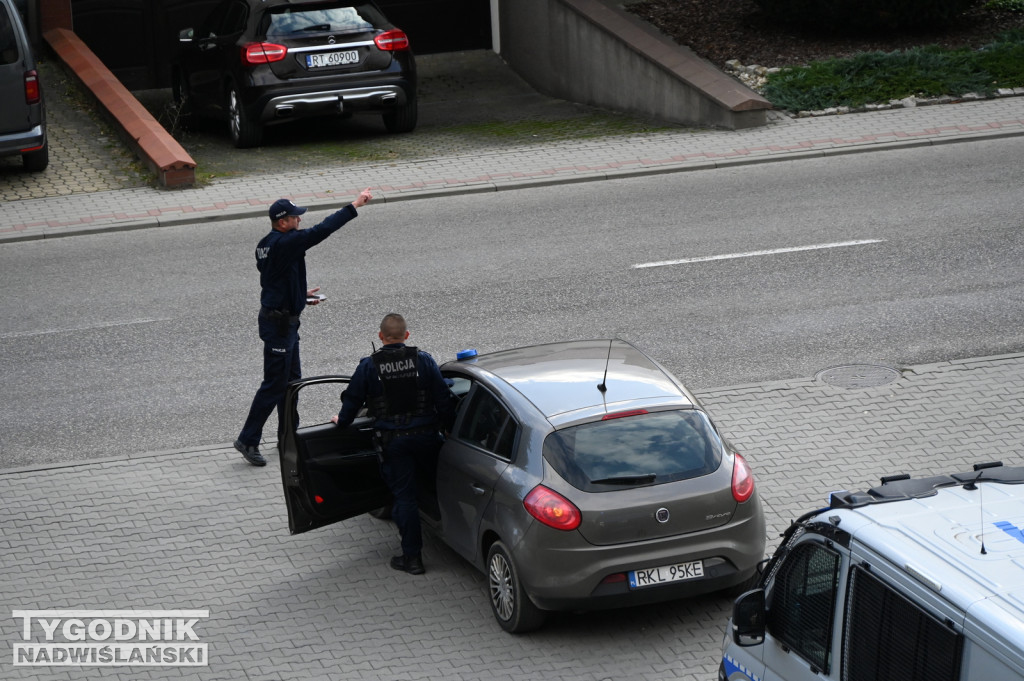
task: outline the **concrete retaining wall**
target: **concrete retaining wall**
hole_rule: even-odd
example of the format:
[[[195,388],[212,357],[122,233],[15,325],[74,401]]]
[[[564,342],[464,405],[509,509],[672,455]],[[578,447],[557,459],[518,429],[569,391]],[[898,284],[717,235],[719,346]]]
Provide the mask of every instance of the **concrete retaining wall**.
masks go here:
[[[156,175],[160,185],[167,187],[191,186],[195,184],[195,162],[181,146],[151,115],[81,40],[70,29],[54,28],[44,32],[43,37],[68,68],[92,94],[112,119],[129,145]]]
[[[499,0],[501,57],[522,77],[543,94],[603,108],[650,116],[677,124],[736,129],[765,125],[771,104],[755,92],[622,9],[613,0]]]

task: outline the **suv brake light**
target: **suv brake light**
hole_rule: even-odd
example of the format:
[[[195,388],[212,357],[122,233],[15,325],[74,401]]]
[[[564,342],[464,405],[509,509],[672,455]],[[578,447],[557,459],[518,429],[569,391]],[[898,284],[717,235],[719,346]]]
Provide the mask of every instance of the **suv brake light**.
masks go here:
[[[646,414],[649,412],[645,409],[633,409],[635,410],[630,410],[605,414],[602,418],[602,420],[610,420],[614,419]]]
[[[402,51],[410,49],[410,43],[407,34],[399,29],[395,29],[381,33],[374,38],[374,42],[379,49],[383,51]]]
[[[566,531],[575,530],[580,524],[582,520],[582,514],[576,506],[557,493],[543,486],[537,485],[526,497],[523,503],[530,515],[542,523],[555,529]]]
[[[241,57],[243,64],[249,66],[280,61],[284,60],[287,54],[288,49],[286,46],[272,43],[262,42],[257,43],[248,43],[242,47]]]
[[[37,71],[31,70],[26,72],[24,78],[25,96],[27,104],[37,104],[40,100],[40,86]]]
[[[752,496],[754,489],[754,480],[751,469],[743,457],[738,453],[734,453],[734,466],[731,483],[732,493],[736,501],[741,503],[746,501]]]

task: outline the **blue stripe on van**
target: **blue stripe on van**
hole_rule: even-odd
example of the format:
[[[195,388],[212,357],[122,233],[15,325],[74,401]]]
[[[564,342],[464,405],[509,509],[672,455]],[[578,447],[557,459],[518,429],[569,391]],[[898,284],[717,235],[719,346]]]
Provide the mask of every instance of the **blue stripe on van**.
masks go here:
[[[748,679],[751,681],[761,681],[761,679],[752,672],[743,667],[729,655],[725,654],[723,657],[723,664],[726,674],[726,678],[732,681],[738,681],[741,679]],[[737,674],[741,676],[733,676]]]
[[[1024,534],[1021,529],[1018,528],[1011,523],[1006,521],[1001,521],[993,523],[995,526],[1024,544]]]

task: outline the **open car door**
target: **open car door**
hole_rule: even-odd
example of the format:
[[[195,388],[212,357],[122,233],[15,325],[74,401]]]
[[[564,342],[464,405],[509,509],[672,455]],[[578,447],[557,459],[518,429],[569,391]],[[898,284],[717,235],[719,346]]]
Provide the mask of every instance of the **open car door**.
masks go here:
[[[339,395],[351,378],[346,376],[320,376],[297,380],[289,384],[285,398],[285,423],[279,449],[284,494],[288,512],[289,529],[292,534],[298,534],[386,506],[390,503],[390,494],[381,476],[378,455],[372,439],[372,418],[360,417],[348,428],[340,428],[328,419],[340,409]],[[302,418],[309,420],[309,412],[317,412],[314,425],[300,424],[299,393],[306,391]],[[318,401],[307,410],[304,405],[312,399],[313,394]]]

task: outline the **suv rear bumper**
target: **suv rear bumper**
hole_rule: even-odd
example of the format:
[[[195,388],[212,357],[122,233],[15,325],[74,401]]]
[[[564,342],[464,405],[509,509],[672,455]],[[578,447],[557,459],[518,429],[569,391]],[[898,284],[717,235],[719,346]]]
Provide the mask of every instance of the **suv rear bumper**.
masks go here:
[[[405,87],[397,85],[381,85],[357,88],[348,88],[280,95],[272,97],[263,106],[259,118],[264,123],[268,123],[311,116],[339,114],[346,112],[387,112],[389,109],[407,104],[408,98]]]
[[[7,156],[18,155],[39,149],[46,143],[46,137],[44,128],[41,123],[28,130],[4,134],[0,134],[0,156]]]

